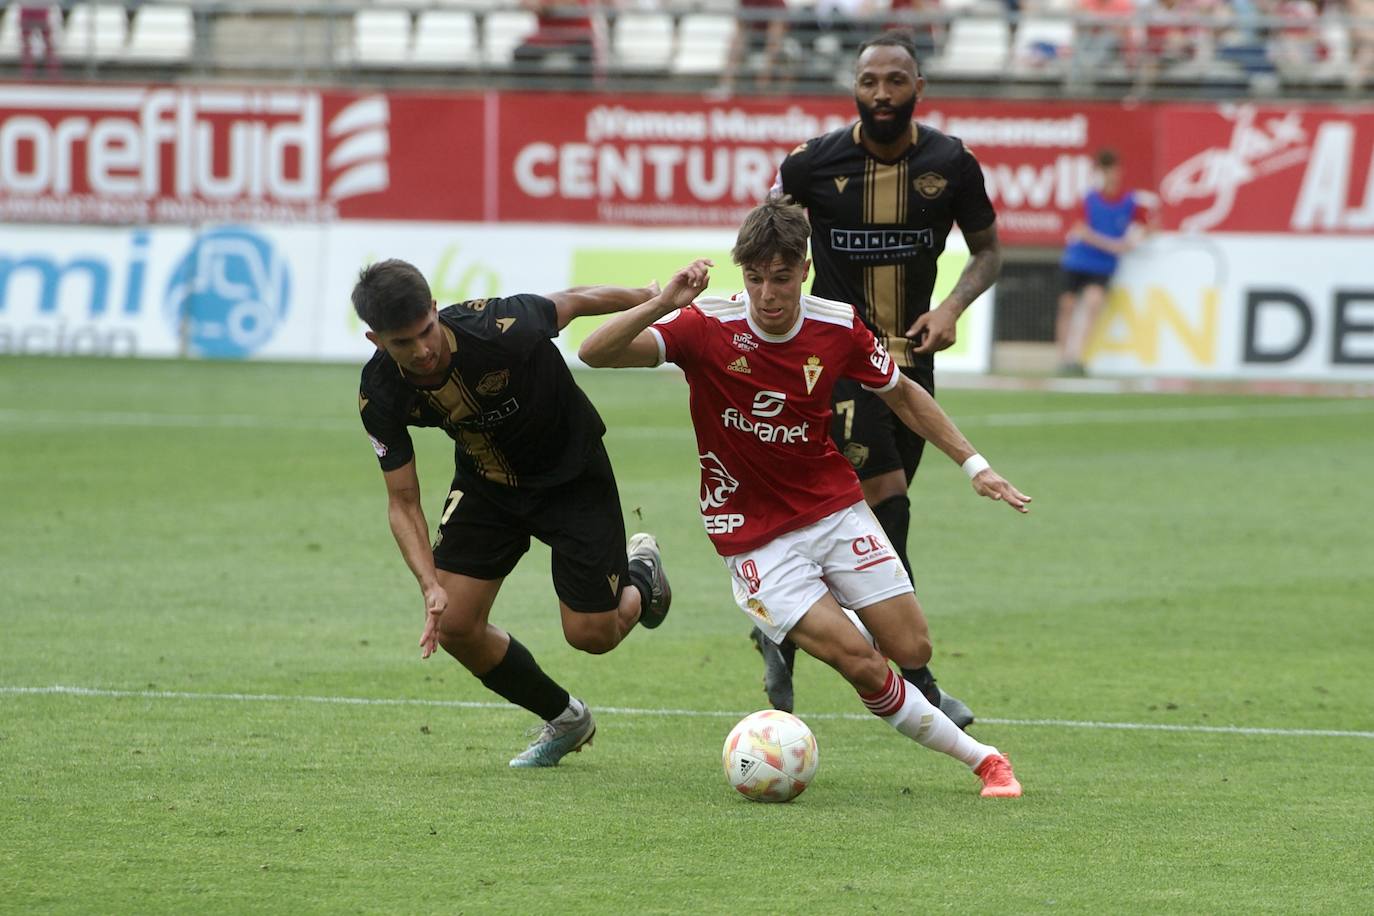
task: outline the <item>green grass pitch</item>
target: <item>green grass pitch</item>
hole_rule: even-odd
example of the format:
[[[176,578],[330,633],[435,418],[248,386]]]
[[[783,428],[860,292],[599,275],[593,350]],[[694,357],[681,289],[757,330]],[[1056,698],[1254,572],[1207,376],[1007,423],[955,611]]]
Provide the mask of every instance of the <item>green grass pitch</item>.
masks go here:
[[[798,711],[818,735],[817,781],[792,805],[754,805],[730,791],[720,771],[720,745],[737,716],[765,705],[746,625],[697,518],[694,446],[677,373],[603,372],[578,375],[606,418],[629,524],[658,532],[676,595],[670,620],[601,658],[578,653],[562,643],[544,549],[536,547],[508,581],[493,615],[599,715],[596,743],[552,771],[509,771],[533,717],[499,704],[449,658],[418,659],[422,604],[387,530],[383,484],[355,415],[355,367],[38,359],[3,357],[0,376],[0,913],[453,913],[1374,912],[1374,405],[1352,401],[945,391],[941,401],[998,469],[1036,499],[1028,518],[976,498],[951,462],[931,453],[913,489],[913,554],[942,682],[986,720],[975,733],[1011,754],[1027,792],[1019,801],[980,800],[972,774],[872,720],[839,677],[808,658],[797,663]],[[450,481],[451,448],[439,432],[416,435],[431,521]]]

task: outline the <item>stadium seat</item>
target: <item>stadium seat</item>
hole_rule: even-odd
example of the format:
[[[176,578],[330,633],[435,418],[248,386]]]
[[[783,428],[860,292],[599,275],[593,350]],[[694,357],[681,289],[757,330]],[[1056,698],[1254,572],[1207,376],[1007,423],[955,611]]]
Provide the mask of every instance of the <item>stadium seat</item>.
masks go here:
[[[189,59],[194,45],[194,26],[191,8],[186,6],[149,5],[138,8],[125,55],[127,59],[137,61],[183,61]]]
[[[1020,22],[1016,29],[1012,50],[1013,63],[1021,69],[1036,70],[1046,67],[1060,69],[1072,50],[1074,41],[1074,23],[1068,18],[1043,18],[1027,14]]]
[[[984,73],[991,74],[1000,72],[1006,63],[1010,41],[1010,28],[1005,18],[959,18],[952,23],[940,67],[945,71],[966,74]]]
[[[483,28],[483,52],[486,63],[497,66],[508,66],[512,63],[514,49],[536,30],[537,21],[534,13],[527,10],[498,10],[487,14],[484,19]]]
[[[736,27],[735,17],[727,15],[708,13],[694,13],[683,16],[678,31],[678,49],[671,66],[672,73],[687,74],[718,74],[725,69],[731,41]]]
[[[360,10],[354,17],[354,49],[356,60],[360,63],[370,65],[393,66],[405,63],[410,56],[411,32],[411,13],[397,9]]]
[[[425,66],[444,66],[458,68],[477,68],[481,64],[475,16],[471,12],[460,10],[431,9],[421,13],[415,28],[415,44],[410,58],[413,64]]]
[[[4,8],[0,17],[0,60],[11,60],[17,58],[19,54],[18,4],[10,3]]]
[[[631,71],[667,70],[672,55],[674,31],[672,18],[667,13],[641,12],[623,12],[616,16],[611,29],[613,60],[617,69]]]
[[[78,3],[72,6],[58,44],[60,55],[68,61],[96,59],[105,60],[118,56],[122,52],[127,36],[127,20],[123,6]]]

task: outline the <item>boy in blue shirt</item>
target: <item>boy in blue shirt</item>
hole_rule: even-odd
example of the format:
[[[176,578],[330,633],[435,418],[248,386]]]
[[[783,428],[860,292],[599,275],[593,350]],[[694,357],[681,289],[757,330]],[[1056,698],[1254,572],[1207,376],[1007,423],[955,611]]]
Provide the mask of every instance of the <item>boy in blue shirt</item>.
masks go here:
[[[1149,228],[1153,228],[1157,211],[1157,200],[1152,194],[1135,190],[1121,191],[1121,169],[1118,155],[1113,150],[1102,150],[1096,155],[1101,188],[1089,192],[1084,201],[1085,220],[1075,224],[1066,237],[1068,242],[1061,260],[1065,288],[1060,296],[1056,327],[1056,340],[1061,374],[1084,375],[1082,355],[1090,331],[1105,301],[1106,292],[1121,256],[1135,247],[1140,237],[1129,229],[1143,216]]]

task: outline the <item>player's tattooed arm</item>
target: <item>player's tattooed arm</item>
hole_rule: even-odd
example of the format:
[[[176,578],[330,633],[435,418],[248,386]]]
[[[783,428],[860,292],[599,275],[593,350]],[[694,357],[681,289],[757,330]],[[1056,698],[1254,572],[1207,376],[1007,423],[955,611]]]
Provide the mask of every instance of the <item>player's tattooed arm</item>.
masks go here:
[[[954,287],[937,308],[920,315],[904,335],[916,341],[916,353],[934,353],[952,346],[957,340],[957,320],[964,310],[997,280],[1002,266],[1002,253],[995,222],[985,229],[965,234],[965,239],[970,251],[970,258]]]
[[[548,294],[547,298],[554,302],[559,330],[563,329],[576,317],[622,312],[650,299],[659,293],[658,283],[652,283],[648,286],[639,288],[629,288],[610,286],[591,286],[575,287],[559,292]]]

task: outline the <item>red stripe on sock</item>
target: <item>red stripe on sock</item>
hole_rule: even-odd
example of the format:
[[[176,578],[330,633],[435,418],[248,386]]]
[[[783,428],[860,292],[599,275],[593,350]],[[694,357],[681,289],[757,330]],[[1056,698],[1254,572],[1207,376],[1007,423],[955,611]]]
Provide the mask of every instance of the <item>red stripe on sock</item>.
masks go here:
[[[905,680],[898,676],[889,668],[884,686],[881,690],[873,694],[858,694],[866,707],[877,716],[885,718],[896,714],[903,707],[905,700]]]

